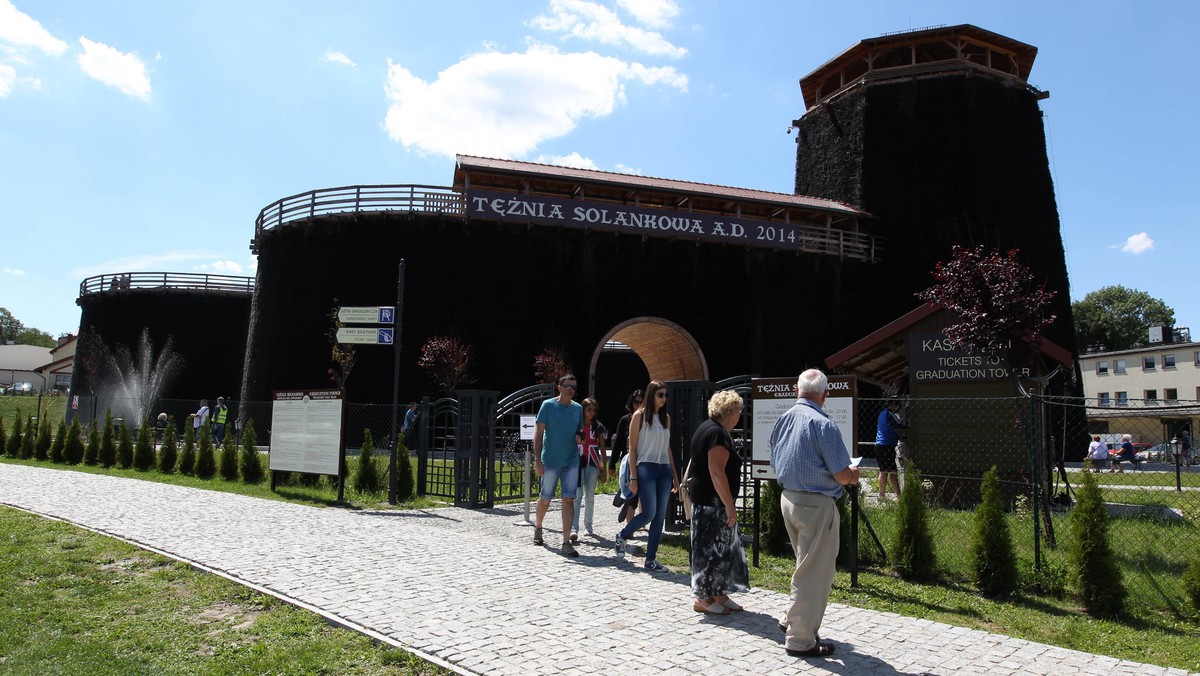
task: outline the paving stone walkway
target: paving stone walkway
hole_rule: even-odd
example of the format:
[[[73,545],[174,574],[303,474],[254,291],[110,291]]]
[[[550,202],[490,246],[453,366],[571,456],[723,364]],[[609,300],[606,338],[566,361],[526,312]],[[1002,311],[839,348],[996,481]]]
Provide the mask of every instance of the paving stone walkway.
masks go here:
[[[748,612],[707,617],[692,611],[687,573],[648,574],[635,557],[618,563],[611,549],[617,519],[609,500],[600,500],[596,516],[598,538],[584,537],[575,560],[559,554],[561,516],[556,511],[546,516],[546,547],[536,547],[520,506],[478,511],[451,508],[395,512],[374,512],[312,507],[128,479],[0,463],[0,502],[89,528],[193,564],[278,597],[465,674],[766,674],[770,673],[913,674],[1185,674],[1183,670],[1136,663],[898,615],[831,604],[824,620],[821,637],[837,645],[833,659],[796,659],[785,655],[777,620],[789,603],[786,595],[758,589],[736,597]]]

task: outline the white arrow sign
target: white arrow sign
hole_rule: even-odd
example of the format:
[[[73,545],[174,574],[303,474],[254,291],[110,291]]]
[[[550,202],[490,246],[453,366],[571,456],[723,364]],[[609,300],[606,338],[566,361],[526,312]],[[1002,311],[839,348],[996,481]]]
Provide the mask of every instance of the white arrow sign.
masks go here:
[[[352,344],[372,344],[389,345],[393,344],[393,328],[350,328],[344,327],[337,330],[336,336],[337,342]]]
[[[349,306],[338,308],[338,320],[343,323],[351,323],[390,324],[394,322],[395,306]]]

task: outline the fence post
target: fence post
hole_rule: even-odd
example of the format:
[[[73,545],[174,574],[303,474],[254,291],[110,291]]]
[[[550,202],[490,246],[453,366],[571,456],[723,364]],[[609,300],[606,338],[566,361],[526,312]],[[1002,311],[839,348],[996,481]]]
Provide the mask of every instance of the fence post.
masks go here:
[[[1035,571],[1041,573],[1040,539],[1040,473],[1038,465],[1036,435],[1035,427],[1036,403],[1032,396],[1027,395],[1029,402],[1029,410],[1027,420],[1027,432],[1030,449],[1031,477],[1032,491],[1032,504],[1034,548],[1034,563]]]

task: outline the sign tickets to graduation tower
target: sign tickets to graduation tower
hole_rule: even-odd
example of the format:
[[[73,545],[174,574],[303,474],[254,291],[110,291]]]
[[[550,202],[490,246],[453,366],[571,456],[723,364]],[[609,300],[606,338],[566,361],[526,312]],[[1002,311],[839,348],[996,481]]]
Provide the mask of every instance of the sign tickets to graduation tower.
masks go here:
[[[797,402],[796,384],[797,378],[756,378],[751,380],[752,396],[752,479],[759,480],[776,479],[776,473],[771,465],[770,438],[775,422]],[[838,426],[847,449],[852,457],[857,455],[856,432],[856,414],[857,382],[855,376],[828,376],[829,384],[828,395],[823,410]]]

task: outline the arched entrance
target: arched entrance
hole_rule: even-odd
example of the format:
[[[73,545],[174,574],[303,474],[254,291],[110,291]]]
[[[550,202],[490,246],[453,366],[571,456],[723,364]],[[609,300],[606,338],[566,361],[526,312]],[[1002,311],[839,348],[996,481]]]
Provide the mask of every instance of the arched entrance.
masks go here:
[[[645,366],[650,378],[662,381],[689,380],[709,380],[708,366],[702,351],[695,340],[685,329],[671,321],[657,317],[638,317],[618,324],[606,334],[595,348],[590,363],[588,373],[592,391],[596,391],[597,366],[601,355],[611,343],[618,343],[625,346],[637,356]]]

